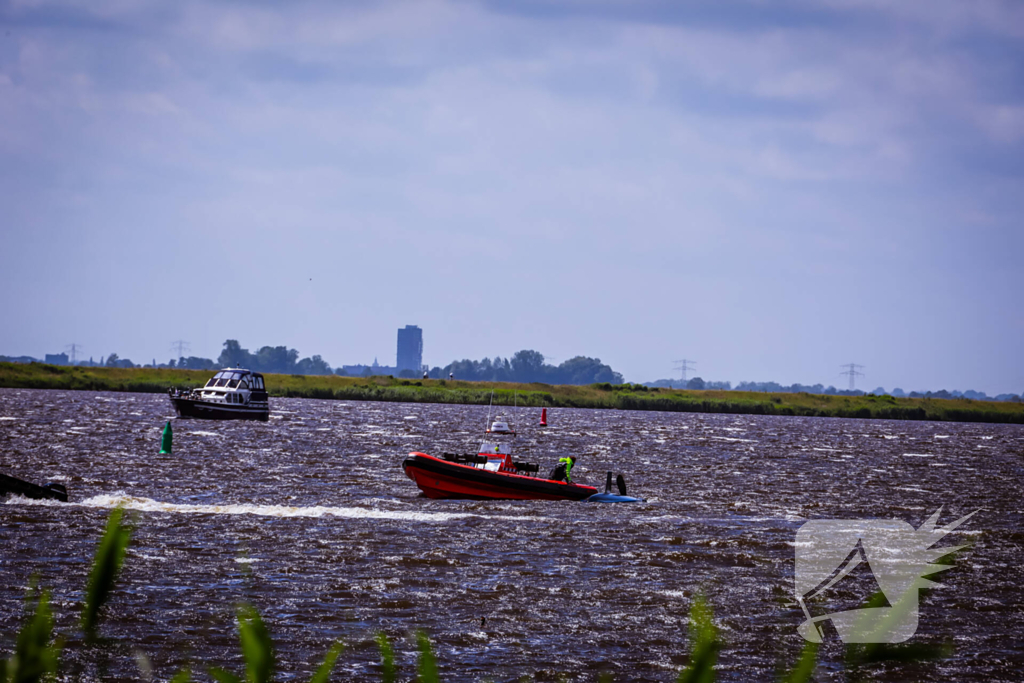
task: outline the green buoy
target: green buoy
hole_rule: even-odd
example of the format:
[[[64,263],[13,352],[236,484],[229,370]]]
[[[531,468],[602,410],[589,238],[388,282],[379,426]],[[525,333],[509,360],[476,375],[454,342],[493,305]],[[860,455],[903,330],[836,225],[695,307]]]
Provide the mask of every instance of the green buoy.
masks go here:
[[[160,454],[171,454],[172,450],[172,430],[170,421],[167,421],[162,434],[161,447]]]

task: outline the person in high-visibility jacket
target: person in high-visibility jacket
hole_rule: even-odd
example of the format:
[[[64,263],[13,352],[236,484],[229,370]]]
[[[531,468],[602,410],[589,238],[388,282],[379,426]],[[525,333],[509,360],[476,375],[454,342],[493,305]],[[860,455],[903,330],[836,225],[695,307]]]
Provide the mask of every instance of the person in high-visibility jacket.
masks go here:
[[[565,468],[565,478],[567,483],[572,483],[571,474],[572,468],[576,461],[576,456],[570,456],[568,457],[560,458],[559,461],[560,464],[564,464]]]

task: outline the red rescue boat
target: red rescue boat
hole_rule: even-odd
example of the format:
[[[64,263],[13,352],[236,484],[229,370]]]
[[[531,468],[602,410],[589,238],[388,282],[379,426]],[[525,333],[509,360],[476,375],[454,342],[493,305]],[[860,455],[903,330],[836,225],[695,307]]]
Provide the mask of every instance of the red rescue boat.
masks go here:
[[[444,454],[441,458],[413,451],[403,463],[405,474],[416,483],[426,497],[438,499],[503,499],[526,500],[583,500],[599,492],[593,487],[538,477],[538,465],[513,461],[508,447],[500,444],[484,444],[477,455]]]

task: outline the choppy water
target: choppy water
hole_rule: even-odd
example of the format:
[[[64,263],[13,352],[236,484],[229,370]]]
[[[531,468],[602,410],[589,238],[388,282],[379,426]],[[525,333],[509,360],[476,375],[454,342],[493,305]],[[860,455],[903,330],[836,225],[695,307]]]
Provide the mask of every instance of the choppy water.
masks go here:
[[[95,543],[110,508],[121,504],[137,512],[138,528],[103,630],[149,654],[159,678],[168,678],[183,661],[239,666],[232,616],[235,603],[249,600],[259,607],[277,641],[284,678],[308,678],[333,638],[345,640],[338,679],[375,680],[377,673],[373,636],[381,629],[395,638],[407,678],[413,677],[411,631],[423,627],[434,637],[443,674],[448,681],[575,678],[594,681],[599,670],[613,672],[618,680],[671,681],[685,660],[687,612],[696,591],[706,592],[727,641],[719,660],[721,681],[773,680],[779,662],[793,662],[803,642],[795,631],[803,616],[793,599],[794,536],[804,520],[837,518],[898,518],[917,526],[942,505],[942,524],[978,508],[984,509],[942,544],[973,543],[936,589],[923,595],[917,642],[953,642],[956,653],[944,662],[883,667],[879,680],[1021,680],[1024,661],[1021,479],[1024,467],[1024,428],[1015,426],[551,409],[548,428],[536,427],[537,411],[524,411],[517,457],[550,466],[564,453],[581,456],[573,476],[600,487],[607,469],[625,472],[631,491],[648,499],[643,505],[604,505],[564,502],[427,501],[404,475],[399,464],[410,450],[468,452],[479,443],[487,409],[477,407],[275,399],[270,423],[174,420],[174,454],[158,455],[161,428],[173,413],[165,396],[0,389],[0,471],[34,481],[61,480],[71,492],[69,504],[14,499],[0,505],[0,649],[9,650],[20,616],[21,600],[33,574],[53,590],[59,628],[70,632]],[[842,679],[841,648],[833,642],[823,650],[821,680]],[[110,677],[138,677],[130,656],[113,662]]]

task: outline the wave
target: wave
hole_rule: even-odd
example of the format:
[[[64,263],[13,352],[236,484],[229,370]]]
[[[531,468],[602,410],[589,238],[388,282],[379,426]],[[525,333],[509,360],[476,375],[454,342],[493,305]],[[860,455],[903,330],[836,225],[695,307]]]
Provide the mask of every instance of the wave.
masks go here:
[[[308,507],[296,507],[277,505],[233,504],[216,505],[206,504],[181,504],[165,502],[118,493],[98,495],[74,503],[63,503],[51,500],[33,500],[22,497],[12,497],[6,504],[46,506],[73,506],[110,509],[118,507],[136,511],[175,514],[252,515],[260,516],[312,518],[331,517],[355,519],[389,520],[434,523],[442,523],[454,520],[476,517],[522,521],[540,521],[547,518],[531,516],[496,516],[475,513],[392,511],[373,508],[316,506]]]

